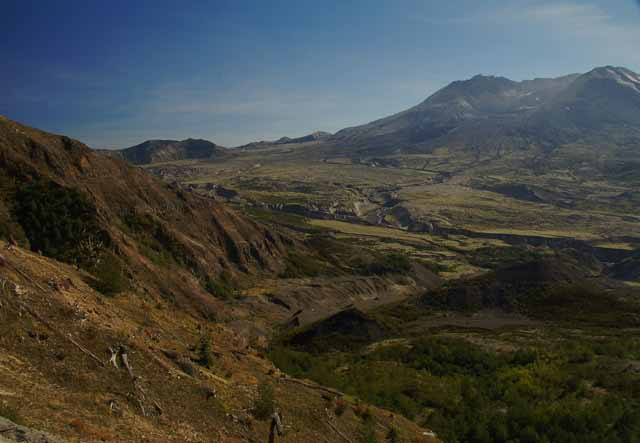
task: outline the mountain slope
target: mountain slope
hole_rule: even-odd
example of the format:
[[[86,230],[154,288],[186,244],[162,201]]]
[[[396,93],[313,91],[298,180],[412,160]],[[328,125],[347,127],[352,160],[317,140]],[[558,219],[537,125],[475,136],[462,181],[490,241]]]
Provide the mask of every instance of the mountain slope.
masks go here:
[[[332,134],[324,131],[317,131],[310,134],[300,137],[291,138],[286,136],[274,141],[263,141],[253,142],[236,148],[240,150],[247,150],[265,148],[271,147],[279,145],[298,144],[314,142],[323,142],[329,140],[332,136]]]
[[[625,68],[619,68],[609,66],[595,69],[588,73],[579,77],[559,94],[541,107],[532,119],[539,127],[544,125],[559,130],[570,131],[578,133],[583,137],[608,129],[635,128],[636,132],[640,127],[640,76]]]
[[[273,403],[282,413],[286,432],[277,442],[294,443],[313,441],[343,442],[345,436],[355,442],[362,429],[361,420],[355,413],[364,407],[376,420],[380,439],[392,427],[401,431],[411,442],[432,443],[437,439],[423,437],[424,430],[408,420],[380,409],[346,402],[339,392],[285,376],[264,357],[264,349],[240,336],[222,322],[212,322],[145,294],[106,298],[87,285],[83,273],[70,266],[0,241],[0,413],[21,424],[63,437],[65,441],[134,443],[193,442],[245,443],[268,440],[270,419],[254,412],[260,398],[261,386],[271,386],[272,400],[264,402],[268,412]],[[10,423],[1,433],[13,442],[37,441],[14,432]],[[122,351],[126,352],[131,374],[125,367]],[[345,413],[333,413],[340,401]],[[108,360],[115,353],[114,363]]]
[[[427,144],[455,132],[465,132],[478,126],[488,124],[498,128],[506,123],[513,124],[524,115],[537,109],[544,103],[575,80],[577,76],[573,75],[552,79],[538,79],[529,81],[517,82],[502,77],[484,76],[478,75],[467,81],[456,81],[437,92],[418,105],[406,111],[360,126],[339,131],[333,138],[334,143],[343,145],[366,146],[369,151],[389,152],[394,149],[403,149]]]
[[[196,139],[188,139],[183,141],[167,140],[152,140],[146,141],[138,145],[115,152],[130,163],[138,165],[170,161],[193,159],[210,159],[223,157],[228,154],[226,149],[211,142],[206,140]]]
[[[170,186],[140,169],[129,166],[122,160],[103,155],[74,140],[33,129],[3,118],[0,122],[0,184],[4,191],[0,197],[0,234],[11,235],[23,243],[55,257],[91,267],[105,254],[122,265],[129,280],[146,282],[162,289],[167,298],[181,300],[191,300],[197,307],[212,306],[213,298],[202,289],[211,285],[223,273],[231,279],[279,269],[279,258],[283,253],[286,239],[217,202]],[[31,204],[20,204],[28,200]]]
[[[518,82],[501,77],[476,76],[469,80],[454,82],[411,109],[364,125],[339,131],[331,140],[334,145],[362,155],[383,155],[405,153],[428,153],[439,147],[445,147],[451,150],[499,155],[535,148],[548,152],[568,143],[579,141],[591,145],[612,144],[618,148],[606,147],[615,160],[620,156],[619,148],[627,151],[630,144],[640,144],[640,76],[627,69],[608,66],[595,69],[583,75],[571,75],[554,79],[540,79]]]
[[[280,144],[301,143],[325,140],[333,135],[327,132],[317,131],[312,133],[305,136],[295,138],[283,137],[274,142],[273,144]]]

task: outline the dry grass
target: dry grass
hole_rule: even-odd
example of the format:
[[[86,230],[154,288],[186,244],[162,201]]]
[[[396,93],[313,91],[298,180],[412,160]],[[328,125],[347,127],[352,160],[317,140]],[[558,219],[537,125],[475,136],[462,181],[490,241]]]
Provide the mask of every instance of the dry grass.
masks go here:
[[[13,272],[6,267],[0,267],[0,277],[22,284],[29,291],[20,299],[51,323],[61,334],[52,333],[25,313],[19,317],[2,295],[3,308],[0,312],[0,323],[11,324],[11,332],[0,337],[0,403],[16,409],[19,404],[30,405],[18,411],[30,426],[70,439],[91,442],[109,441],[127,443],[151,442],[262,441],[268,434],[268,422],[256,422],[244,412],[250,408],[255,398],[255,388],[259,381],[269,381],[277,386],[275,400],[289,423],[295,423],[297,432],[286,435],[281,442],[322,441],[337,443],[342,440],[337,435],[326,435],[322,393],[295,385],[280,388],[274,368],[248,340],[221,322],[208,322],[198,315],[164,301],[155,293],[125,294],[112,298],[105,298],[88,287],[75,269],[23,250],[15,249],[2,255],[24,274]],[[123,343],[128,345],[130,362],[146,393],[144,404],[148,416],[143,416],[133,393],[135,389],[125,371],[108,366],[103,368],[63,338],[69,334],[104,361],[108,359],[107,347]],[[205,331],[210,338],[216,361],[209,369],[199,366],[194,348]],[[70,279],[73,283],[68,290],[50,291],[43,298],[33,283],[24,280],[25,274],[45,289],[51,279]],[[337,419],[344,432],[355,440],[357,422],[349,413]],[[191,360],[195,370],[192,376],[185,374],[175,362],[180,359]],[[256,316],[236,304],[233,318],[249,317],[257,325]],[[401,419],[402,426],[416,436],[420,436],[420,427]],[[237,424],[224,415],[225,411],[243,419]],[[213,388],[217,393],[216,401],[207,398],[205,393]],[[116,399],[117,411],[110,411],[109,402]],[[164,409],[162,416],[155,410],[154,401]],[[378,410],[380,417],[387,413]]]

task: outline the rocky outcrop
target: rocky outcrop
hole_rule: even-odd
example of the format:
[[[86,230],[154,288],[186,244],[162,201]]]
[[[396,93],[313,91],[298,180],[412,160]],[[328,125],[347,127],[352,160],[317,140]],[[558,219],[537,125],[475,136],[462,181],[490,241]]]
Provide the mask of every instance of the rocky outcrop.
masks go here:
[[[7,419],[0,417],[0,443],[67,443],[68,441],[37,430],[32,429],[28,427],[19,425]]]

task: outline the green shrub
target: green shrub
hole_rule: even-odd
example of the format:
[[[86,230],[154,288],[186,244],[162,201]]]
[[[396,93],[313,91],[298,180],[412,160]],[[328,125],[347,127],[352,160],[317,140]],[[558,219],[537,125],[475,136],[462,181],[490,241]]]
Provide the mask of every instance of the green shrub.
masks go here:
[[[338,398],[335,403],[335,407],[334,410],[335,414],[339,417],[343,415],[346,411],[348,407],[348,403],[343,399],[342,398]]]
[[[186,358],[182,357],[184,358],[179,358],[176,360],[176,364],[184,373],[193,377],[196,377],[198,374],[198,372],[192,363],[192,361],[188,358]]]
[[[386,438],[388,443],[401,443],[401,438],[399,433],[396,428],[391,428],[387,434]]]
[[[358,441],[360,443],[378,443],[378,439],[377,437],[375,428],[376,424],[375,420],[371,417],[364,420],[361,426],[360,435]]]
[[[198,358],[197,363],[207,368],[211,368],[215,361],[209,338],[205,336],[202,336],[199,343],[197,348]]]
[[[397,253],[391,253],[380,257],[376,257],[372,260],[357,259],[354,268],[355,272],[361,275],[376,275],[399,274],[405,274],[411,271],[411,261],[405,254]]]
[[[273,386],[267,383],[261,383],[258,388],[258,397],[254,403],[253,414],[258,420],[267,420],[275,411],[274,391]]]
[[[315,277],[319,275],[327,273],[329,270],[329,265],[325,262],[317,258],[310,255],[297,253],[293,252],[288,255],[285,260],[286,268],[280,273],[280,278],[296,278]]]
[[[16,193],[13,211],[16,219],[23,229],[33,251],[41,251],[44,255],[65,261],[81,264],[90,258],[83,252],[82,245],[89,241],[97,245],[107,246],[108,238],[105,232],[99,226],[96,208],[85,196],[76,190],[63,187],[55,183],[38,181],[24,186]]]
[[[216,279],[208,278],[204,286],[206,291],[212,295],[218,298],[225,300],[229,300],[234,298],[236,293],[232,278],[228,273],[224,272]]]
[[[0,403],[0,416],[11,421],[16,424],[21,425],[25,424],[21,416],[17,410],[9,405]]]
[[[329,352],[315,354],[287,349],[280,344],[270,351],[270,357],[280,369],[298,378],[307,378],[368,402],[397,412],[409,418],[424,417],[421,424],[435,431],[443,441],[455,443],[470,442],[504,443],[529,441],[542,442],[596,442],[607,441],[640,443],[636,436],[640,435],[640,379],[631,372],[618,372],[612,377],[610,367],[591,360],[593,353],[589,350],[599,343],[591,345],[581,340],[575,345],[543,343],[532,349],[500,354],[460,339],[438,337],[411,341],[411,346],[386,346],[371,352]],[[357,405],[352,409],[364,420],[360,442],[373,437],[366,430],[367,414],[366,407]],[[604,389],[606,394],[597,393],[592,386]]]
[[[156,264],[163,266],[174,263],[186,267],[193,269],[198,269],[198,264],[191,255],[175,236],[159,219],[148,213],[128,212],[122,217],[125,227],[138,242],[142,253]]]
[[[95,289],[105,295],[111,296],[126,291],[129,287],[129,281],[126,275],[126,270],[121,260],[112,253],[106,253],[99,259],[97,264],[91,270],[95,280],[92,285]]]

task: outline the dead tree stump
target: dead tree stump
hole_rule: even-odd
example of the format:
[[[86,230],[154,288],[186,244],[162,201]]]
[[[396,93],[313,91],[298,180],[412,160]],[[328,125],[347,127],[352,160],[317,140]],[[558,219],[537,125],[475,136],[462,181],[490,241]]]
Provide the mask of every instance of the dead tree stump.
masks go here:
[[[271,417],[271,421],[269,439],[269,443],[275,443],[276,439],[276,435],[281,436],[283,435],[284,431],[282,423],[282,418],[279,412],[276,411]]]

